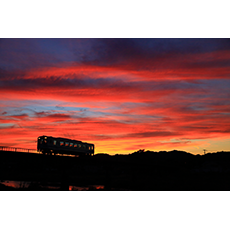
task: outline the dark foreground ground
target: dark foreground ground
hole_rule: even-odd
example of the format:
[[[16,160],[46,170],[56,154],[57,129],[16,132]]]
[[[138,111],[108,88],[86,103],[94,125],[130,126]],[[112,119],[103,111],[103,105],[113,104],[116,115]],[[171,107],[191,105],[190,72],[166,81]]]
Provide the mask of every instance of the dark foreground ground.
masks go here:
[[[110,156],[106,154],[98,154],[92,157],[84,158],[80,158],[61,156],[51,156],[26,153],[5,152],[0,151],[0,190],[27,190],[31,191],[50,190],[62,190],[60,191],[70,190],[71,186],[73,191],[83,187],[88,188],[84,190],[129,191],[226,191],[230,191],[230,152],[209,153],[202,156],[179,151],[164,152],[138,151],[129,155],[120,155]],[[3,181],[21,181],[20,187],[10,187]],[[24,181],[30,182],[25,186]]]

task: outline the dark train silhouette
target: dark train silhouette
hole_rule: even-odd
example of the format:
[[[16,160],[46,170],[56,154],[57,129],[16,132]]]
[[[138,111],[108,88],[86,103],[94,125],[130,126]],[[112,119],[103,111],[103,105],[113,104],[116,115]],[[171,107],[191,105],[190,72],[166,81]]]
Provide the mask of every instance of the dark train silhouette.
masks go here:
[[[76,156],[76,157],[81,156],[93,156],[94,154],[94,144],[83,142],[77,140],[73,140],[65,138],[59,138],[61,137],[56,138],[51,136],[39,136],[37,140],[37,149],[38,151],[43,153],[44,154],[51,155],[62,154]]]

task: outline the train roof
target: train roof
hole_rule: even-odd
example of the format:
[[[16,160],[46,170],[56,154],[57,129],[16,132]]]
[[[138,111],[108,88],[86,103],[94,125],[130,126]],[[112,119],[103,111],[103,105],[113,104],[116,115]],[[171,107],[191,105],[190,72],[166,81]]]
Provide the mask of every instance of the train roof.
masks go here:
[[[65,138],[59,137],[55,137],[43,135],[44,136],[39,136],[38,138],[44,137],[51,138],[61,141],[67,141],[72,142],[70,141],[75,142],[86,144],[94,145],[94,144],[86,142],[81,142],[83,141],[76,140]]]

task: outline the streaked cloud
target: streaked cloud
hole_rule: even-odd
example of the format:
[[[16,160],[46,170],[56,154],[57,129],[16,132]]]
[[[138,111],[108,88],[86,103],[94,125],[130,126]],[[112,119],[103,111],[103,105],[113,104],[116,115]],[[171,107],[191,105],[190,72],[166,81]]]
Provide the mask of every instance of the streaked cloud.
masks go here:
[[[95,143],[97,151],[112,153],[134,151],[138,148],[142,148],[154,150],[161,149],[176,149],[200,151],[197,146],[207,146],[209,142],[217,151],[218,145],[212,141],[219,139],[226,140],[230,138],[229,126],[230,122],[230,74],[230,46],[229,39],[1,39],[0,44],[0,86],[1,93],[0,102],[0,127],[4,134],[1,138],[1,145],[12,145],[22,147],[36,148],[36,137],[43,134],[55,136],[61,136],[78,139]]]

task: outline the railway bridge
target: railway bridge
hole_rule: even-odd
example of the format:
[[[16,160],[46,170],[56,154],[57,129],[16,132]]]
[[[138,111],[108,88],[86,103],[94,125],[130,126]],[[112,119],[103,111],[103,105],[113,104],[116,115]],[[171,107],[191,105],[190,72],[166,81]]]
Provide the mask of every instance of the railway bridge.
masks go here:
[[[34,149],[30,149],[22,148],[14,147],[4,146],[0,146],[0,151],[9,152],[18,152],[31,153],[42,154],[42,153]]]

